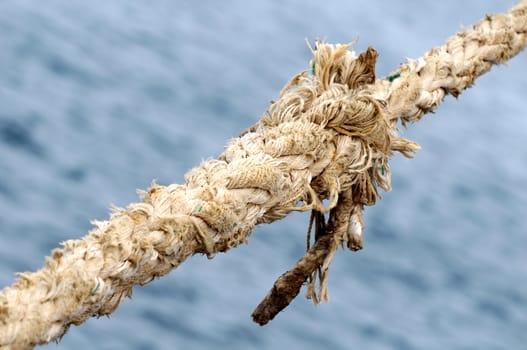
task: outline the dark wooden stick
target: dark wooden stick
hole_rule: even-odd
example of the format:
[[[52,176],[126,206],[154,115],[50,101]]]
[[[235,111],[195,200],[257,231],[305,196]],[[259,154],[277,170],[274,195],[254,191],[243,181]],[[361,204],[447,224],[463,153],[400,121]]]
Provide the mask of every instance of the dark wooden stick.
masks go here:
[[[341,194],[336,207],[331,210],[328,224],[326,226],[320,223],[316,224],[318,231],[315,236],[316,240],[314,244],[296,264],[293,268],[280,276],[275,282],[273,286],[264,299],[261,301],[252,314],[253,321],[263,326],[271,320],[281,311],[287,307],[290,303],[299,293],[302,286],[307,280],[317,269],[321,267],[328,254],[330,253],[332,244],[339,244],[333,237],[342,230],[346,231],[351,217],[353,204],[351,191],[347,191]],[[313,215],[319,215],[317,212]]]
[[[281,311],[286,308],[295,297],[299,294],[301,287],[316,269],[321,266],[329,251],[329,247],[333,238],[329,235],[323,235],[296,264],[292,269],[284,273],[278,278],[269,292],[256,308],[252,314],[253,321],[263,326],[271,320]]]

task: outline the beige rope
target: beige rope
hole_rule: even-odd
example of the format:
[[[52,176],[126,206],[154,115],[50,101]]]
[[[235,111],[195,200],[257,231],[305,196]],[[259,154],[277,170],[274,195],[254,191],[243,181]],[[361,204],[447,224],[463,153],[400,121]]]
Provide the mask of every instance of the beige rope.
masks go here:
[[[376,52],[371,48],[357,57],[344,45],[317,44],[314,50],[314,74],[300,73],[289,82],[261,120],[239,137],[232,140],[219,158],[204,162],[185,176],[185,185],[153,186],[142,195],[142,201],[114,211],[109,221],[94,222],[95,227],[85,238],[63,242],[63,249],[55,249],[41,270],[33,273],[22,273],[14,284],[0,292],[0,349],[25,349],[60,338],[71,324],[78,325],[91,316],[112,314],[126,296],[130,296],[134,285],[143,285],[166,274],[192,254],[203,253],[210,257],[245,242],[257,224],[281,219],[293,211],[314,210],[319,213],[326,213],[335,208],[341,195],[348,192],[352,209],[343,227],[337,226],[322,264],[320,277],[323,281],[332,256],[340,242],[356,250],[362,246],[362,206],[376,203],[379,188],[390,190],[390,171],[387,161],[395,151],[410,156],[419,146],[396,135],[396,122],[418,121],[424,113],[436,108],[446,94],[458,95],[493,65],[504,62],[522,50],[527,43],[527,0],[505,14],[487,17],[470,29],[456,35],[442,47],[433,49],[417,60],[407,62],[386,80],[375,80],[374,71]],[[319,296],[326,297],[327,292],[323,283]],[[323,207],[324,198],[329,204]]]

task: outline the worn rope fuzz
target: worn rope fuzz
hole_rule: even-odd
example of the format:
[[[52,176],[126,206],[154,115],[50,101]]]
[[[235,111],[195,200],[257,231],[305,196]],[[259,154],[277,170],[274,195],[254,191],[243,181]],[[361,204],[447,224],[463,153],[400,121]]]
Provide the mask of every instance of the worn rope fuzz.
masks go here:
[[[397,151],[409,157],[418,149],[418,145],[397,135],[397,124],[416,121],[439,105],[446,94],[458,95],[494,64],[502,63],[522,50],[527,44],[527,0],[505,14],[487,17],[470,29],[456,35],[443,46],[430,51],[421,58],[404,64],[386,79],[375,80],[376,51],[371,48],[357,56],[345,45],[316,44],[311,72],[298,73],[285,87],[262,119],[239,137],[232,140],[219,158],[204,162],[185,176],[185,184],[164,186],[155,184],[142,195],[142,201],[114,211],[108,221],[94,222],[94,229],[82,239],[65,241],[62,249],[55,249],[41,270],[33,273],[20,273],[17,281],[0,292],[0,349],[28,349],[60,338],[72,324],[79,325],[91,316],[110,315],[131,292],[134,285],[142,285],[168,273],[193,254],[200,253],[212,258],[216,252],[224,252],[246,241],[257,224],[273,222],[295,211],[312,211],[313,242],[309,239],[306,254],[295,267],[280,277],[269,294],[253,313],[254,320],[262,325],[268,322],[296,296],[303,283],[308,282],[308,296],[316,302],[327,299],[327,272],[333,255],[340,245],[355,250],[362,248],[362,211],[365,205],[373,205],[379,197],[379,189],[390,190],[389,158]]]

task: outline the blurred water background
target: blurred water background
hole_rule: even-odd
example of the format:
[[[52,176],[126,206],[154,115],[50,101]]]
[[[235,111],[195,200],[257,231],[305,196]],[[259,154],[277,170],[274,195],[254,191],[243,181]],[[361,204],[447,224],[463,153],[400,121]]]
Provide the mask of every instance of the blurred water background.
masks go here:
[[[372,45],[379,51],[378,76],[386,76],[408,57],[415,58],[488,13],[505,12],[515,1],[478,0],[464,1],[247,1],[177,0],[142,1],[14,0],[0,2],[0,288],[12,284],[15,272],[40,269],[47,254],[62,241],[86,235],[92,219],[107,219],[110,204],[121,206],[137,200],[136,189],[146,189],[154,178],[159,184],[182,183],[184,174],[201,160],[219,155],[227,141],[256,121],[292,74],[308,68],[310,55],[304,38],[346,43],[358,37],[357,51]],[[414,160],[393,157],[393,189],[375,206],[366,209],[365,249],[357,253],[339,251],[330,270],[330,302],[317,307],[301,296],[265,328],[251,322],[250,314],[278,276],[303,255],[308,213],[296,214],[271,225],[259,226],[247,244],[211,260],[196,255],[167,276],[139,289],[108,319],[92,319],[79,327],[72,327],[60,343],[41,347],[48,349],[462,349],[527,349],[527,146],[527,53],[523,53],[504,67],[495,68],[457,100],[451,97],[433,114],[403,132],[423,146]]]

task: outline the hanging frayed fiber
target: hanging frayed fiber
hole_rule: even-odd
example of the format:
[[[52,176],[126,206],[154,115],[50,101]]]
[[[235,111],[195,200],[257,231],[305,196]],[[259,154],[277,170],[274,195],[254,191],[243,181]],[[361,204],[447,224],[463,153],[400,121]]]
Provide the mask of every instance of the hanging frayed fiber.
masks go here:
[[[406,62],[395,72],[380,80],[375,77],[376,50],[369,48],[358,56],[349,50],[351,45],[332,45],[316,42],[310,71],[298,74],[287,84],[259,122],[231,141],[219,158],[206,161],[186,174],[185,184],[155,185],[142,194],[141,201],[122,209],[115,209],[108,221],[94,222],[94,229],[82,239],[65,241],[62,249],[55,249],[41,270],[33,273],[21,273],[15,283],[0,292],[0,349],[28,349],[60,338],[72,324],[77,325],[91,317],[111,314],[136,285],[143,285],[171,271],[191,255],[199,253],[211,257],[245,242],[257,224],[273,222],[295,211],[311,211],[306,253],[291,270],[280,277],[253,314],[253,319],[260,324],[266,324],[295,297],[304,283],[308,285],[308,297],[317,303],[328,298],[327,283],[329,265],[339,245],[354,250],[362,249],[362,213],[364,206],[376,204],[380,189],[390,191],[390,157],[398,152],[409,158],[419,149],[418,144],[397,136],[397,124],[417,121],[426,113],[436,108],[447,94],[457,96],[493,65],[503,63],[521,51],[527,45],[527,0],[505,14],[487,16],[473,27],[450,38],[445,45],[431,50],[421,58]]]

